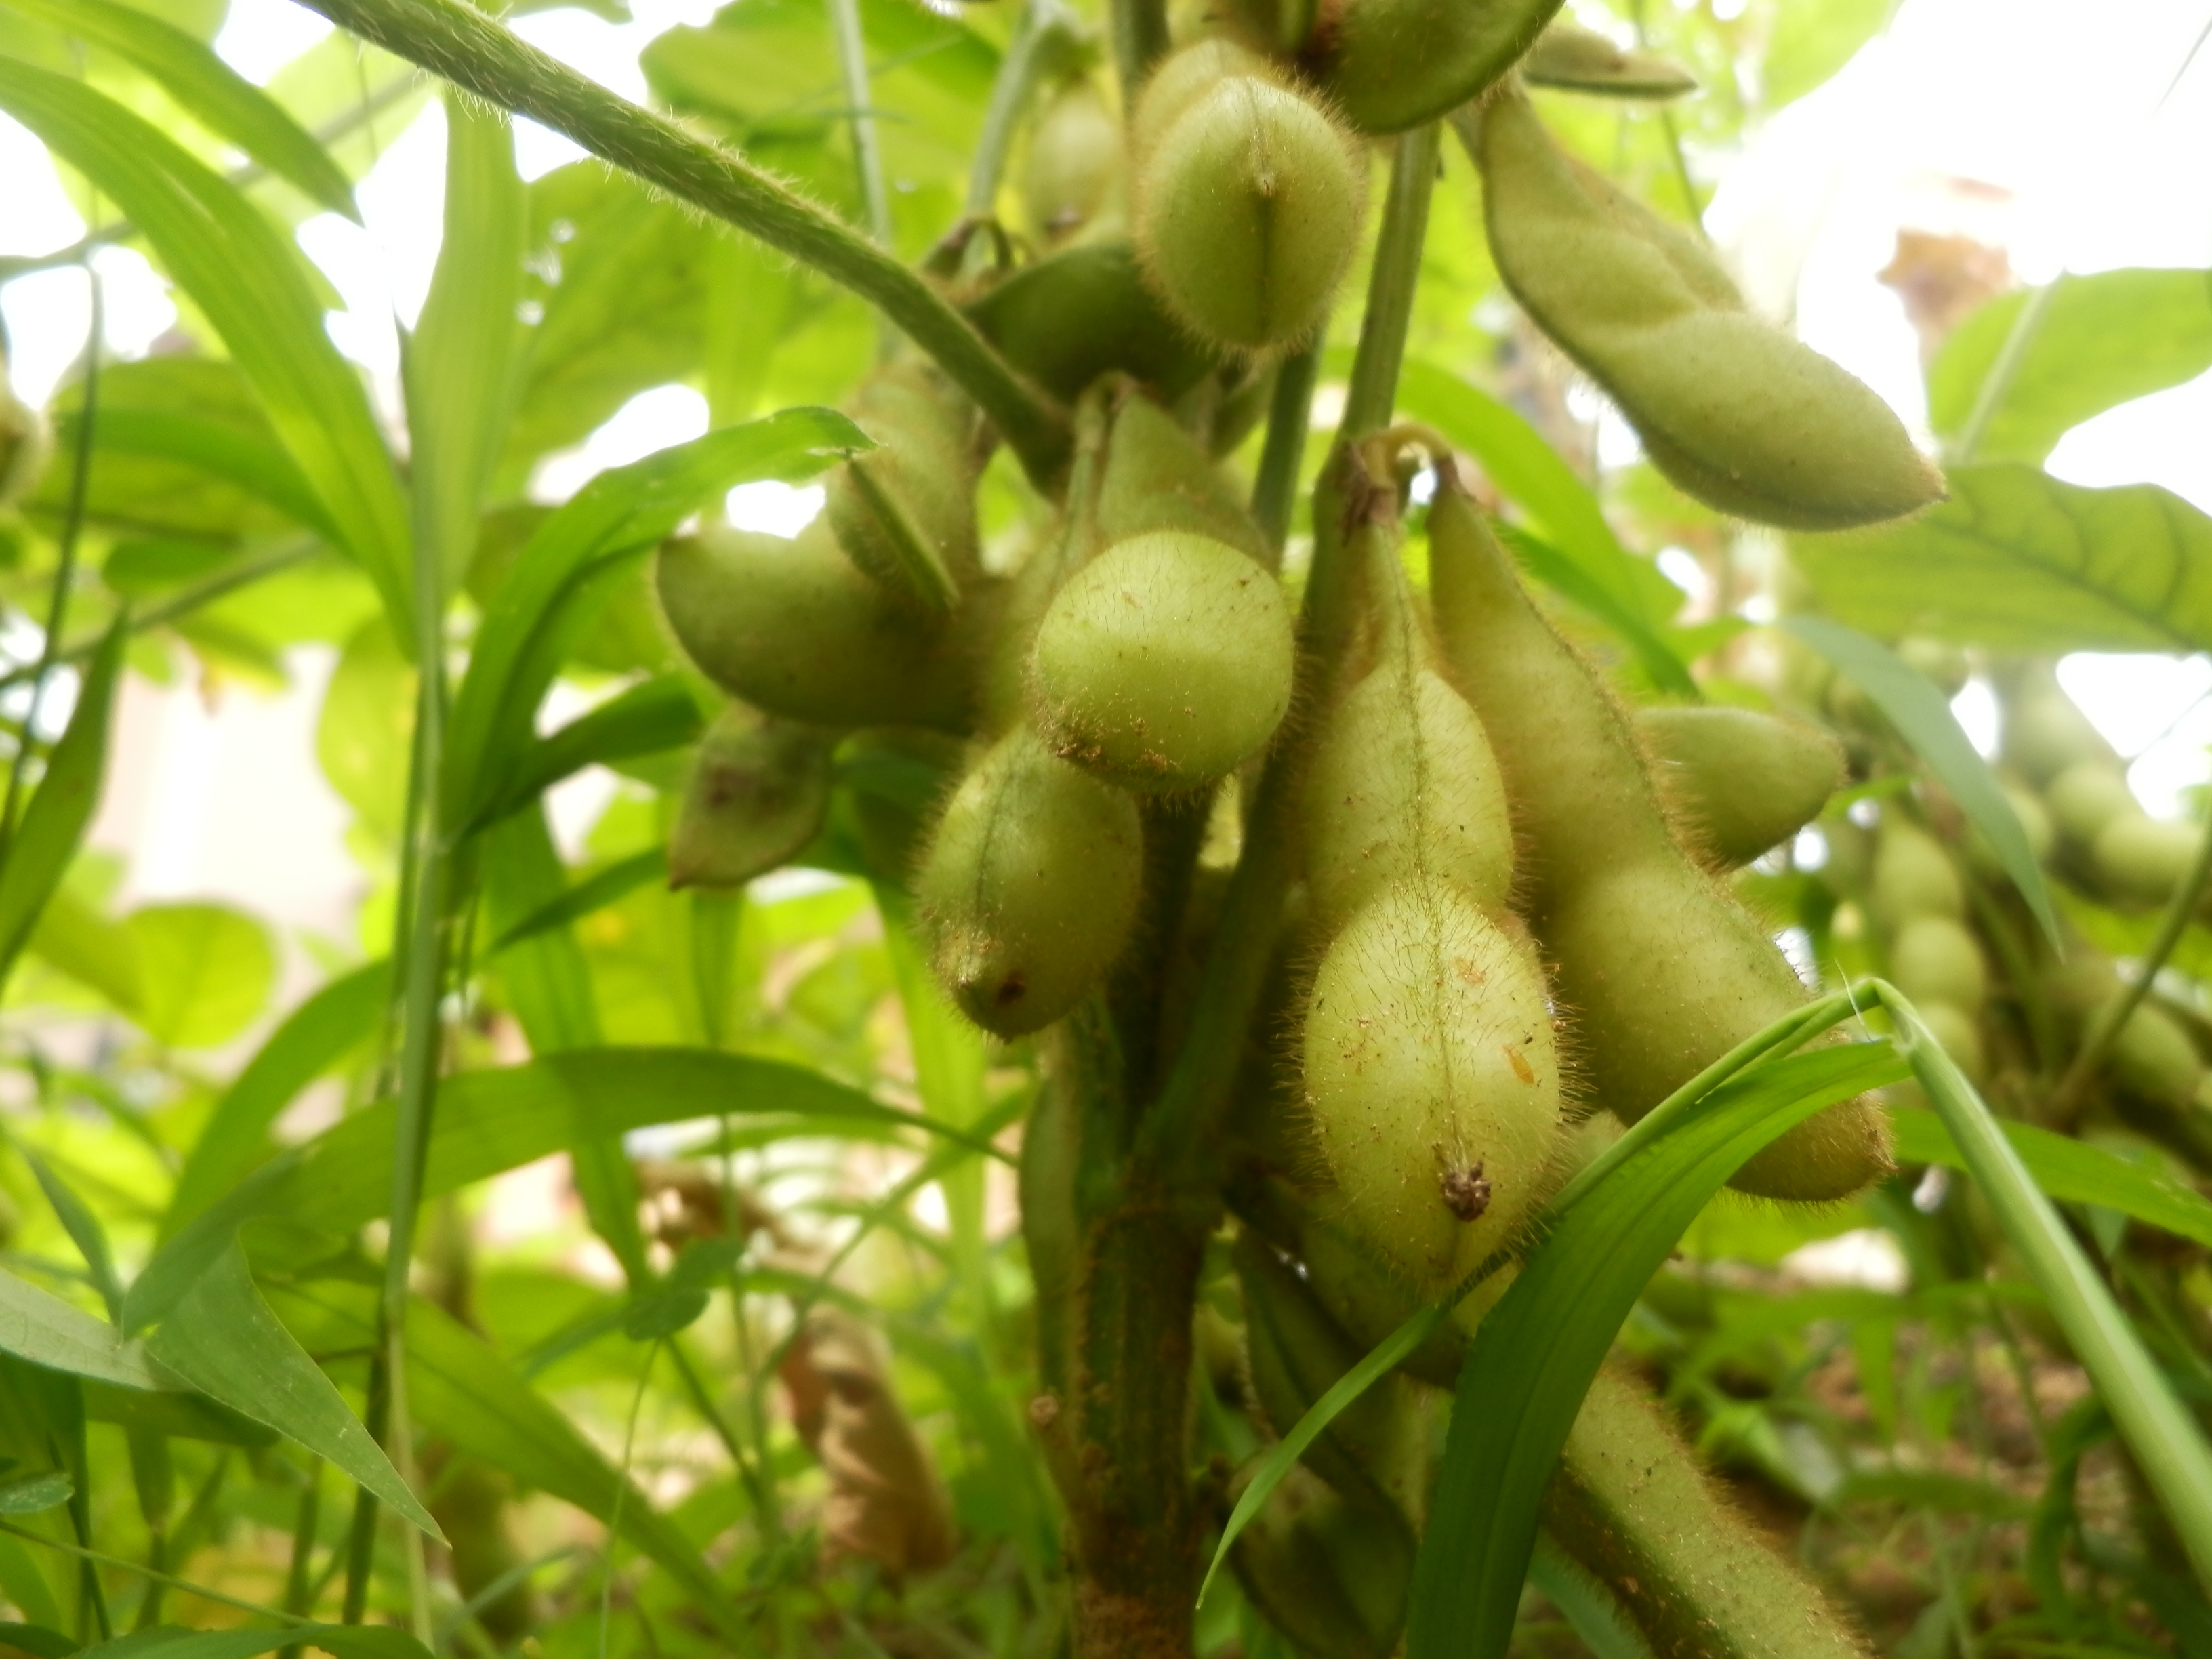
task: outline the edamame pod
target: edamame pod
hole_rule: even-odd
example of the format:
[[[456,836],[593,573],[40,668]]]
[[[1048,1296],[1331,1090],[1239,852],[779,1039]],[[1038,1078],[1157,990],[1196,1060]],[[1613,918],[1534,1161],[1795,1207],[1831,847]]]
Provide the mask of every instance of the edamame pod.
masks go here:
[[[744,704],[733,704],[719,716],[702,739],[670,842],[668,862],[671,888],[734,889],[785,862],[819,832],[830,806],[833,733],[763,716]]]
[[[1792,836],[1816,817],[1847,775],[1843,750],[1832,735],[1807,721],[1784,719],[1740,708],[1710,705],[1640,709],[1635,723],[1654,760],[1664,797],[1682,834],[1715,869],[1729,869],[1748,863]]]

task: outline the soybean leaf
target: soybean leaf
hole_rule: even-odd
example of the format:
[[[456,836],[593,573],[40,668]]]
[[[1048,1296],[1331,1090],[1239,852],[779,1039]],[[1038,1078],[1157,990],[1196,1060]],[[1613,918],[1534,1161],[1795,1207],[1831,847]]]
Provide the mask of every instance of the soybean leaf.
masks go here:
[[[2066,430],[2119,404],[2190,380],[2212,367],[2212,270],[2129,269],[2058,278],[1974,453],[1977,460],[2040,465]],[[2030,295],[2016,291],[1997,296],[1974,311],[1947,339],[1928,374],[1929,419],[1937,434],[1954,438],[1966,428],[1989,374],[1998,359]]]
[[[2049,1197],[2067,1201],[2099,1205],[2203,1245],[2212,1246],[2212,1203],[2187,1186],[2104,1149],[2025,1123],[2006,1121],[2000,1127],[2039,1188]],[[1892,1109],[1899,1161],[1966,1170],[1965,1159],[1938,1115],[1926,1109]]]
[[[261,1012],[274,987],[278,963],[267,929],[245,914],[219,904],[191,902],[145,907],[129,915],[124,924],[134,943],[142,972],[142,995],[133,1017],[156,1041],[177,1048],[210,1048],[233,1039]]]
[[[434,1305],[416,1297],[408,1305],[405,1332],[410,1413],[422,1429],[611,1525],[618,1506],[622,1535],[667,1571],[738,1651],[751,1650],[751,1629],[694,1546],[544,1397],[479,1336]],[[319,1346],[358,1347],[374,1340],[373,1314],[364,1297],[349,1297],[341,1286],[319,1282],[272,1292],[288,1318]]]
[[[699,1049],[610,1047],[549,1055],[520,1066],[464,1073],[443,1079],[422,1190],[426,1200],[602,1135],[727,1115],[769,1118],[785,1133],[853,1133],[914,1127],[999,1156],[996,1149],[957,1129],[879,1102],[809,1069],[779,1060]],[[140,1329],[167,1314],[247,1218],[274,1218],[341,1233],[380,1217],[389,1200],[395,1109],[388,1099],[362,1109],[264,1167],[182,1228],[156,1254],[130,1288],[125,1309],[126,1328]]]
[[[49,755],[43,777],[0,861],[0,981],[4,981],[75,854],[98,803],[105,769],[110,716],[128,636],[127,618],[116,619],[86,670],[67,728]]]
[[[299,1646],[319,1649],[340,1659],[429,1659],[429,1650],[408,1632],[390,1626],[302,1623],[281,1626],[219,1630],[194,1630],[174,1626],[155,1626],[84,1649],[80,1659],[248,1659],[283,1648]]]
[[[1961,730],[1945,698],[1929,681],[1877,641],[1844,624],[1823,617],[1799,616],[1786,618],[1781,625],[1811,646],[1865,691],[1997,854],[2000,861],[2056,947],[2063,950],[2056,915],[2041,868],[2015,812],[1990,768]]]
[[[678,675],[665,674],[642,681],[529,746],[517,765],[506,793],[485,810],[486,821],[523,807],[551,786],[586,766],[665,752],[695,741],[703,724],[696,702]]]
[[[1810,92],[1835,75],[1882,26],[1893,9],[1887,0],[1803,0],[1778,10],[1761,64],[1760,81],[1765,108],[1771,112]]]
[[[119,1316],[122,1291],[104,1228],[79,1195],[35,1152],[25,1147],[21,1153],[59,1221],[78,1250],[112,1319]]]
[[[492,599],[453,707],[442,801],[449,826],[481,822],[487,805],[503,795],[527,747],[536,707],[562,661],[568,635],[583,618],[574,597],[611,561],[657,542],[702,502],[741,482],[811,477],[842,455],[873,447],[847,417],[827,409],[800,408],[715,432],[598,476],[537,530]]]
[[[655,847],[619,860],[512,921],[493,941],[489,953],[496,956],[553,929],[557,929],[615,903],[641,886],[665,878],[667,867],[665,848]]]
[[[346,1054],[374,1035],[383,1012],[390,969],[380,960],[330,981],[291,1012],[225,1091],[186,1155],[161,1223],[161,1236],[167,1237],[221,1195],[255,1162],[266,1143],[268,1128],[300,1091]]]
[[[444,592],[456,587],[476,547],[479,509],[507,428],[518,342],[526,215],[523,187],[515,170],[512,131],[507,115],[450,88],[445,98],[447,144],[442,237],[429,290],[403,363],[412,455],[416,532],[429,550]]]
[[[1536,1536],[1538,1506],[1583,1399],[1630,1309],[1697,1213],[1745,1160],[1783,1132],[1831,1103],[1899,1079],[1906,1068],[1887,1044],[1834,1047],[1763,1064],[1714,1090],[1636,1145],[1549,1220],[1548,1231],[1525,1259],[1516,1281],[1475,1331],[1463,1365],[1427,1528],[1417,1559],[1406,1650],[1412,1659],[1438,1659],[1472,1652],[1486,1659],[1504,1654]]]
[[[359,221],[348,179],[311,136],[269,94],[236,73],[204,43],[142,9],[111,3],[109,0],[6,0],[13,9],[40,19],[83,40],[125,57],[153,78],[200,123],[327,210]]]
[[[215,1255],[148,1341],[148,1349],[161,1363],[216,1401],[287,1436],[336,1466],[426,1534],[443,1540],[435,1523],[319,1368],[272,1313],[252,1282],[243,1253],[234,1244]]]
[[[140,1341],[3,1270],[0,1270],[0,1351],[33,1364],[131,1389],[159,1390],[176,1386],[155,1368]]]
[[[403,625],[408,613],[407,520],[391,462],[356,373],[340,358],[323,328],[322,308],[296,252],[246,198],[149,123],[88,86],[13,59],[0,58],[0,105],[113,200],[151,245],[171,275],[205,314],[259,396],[282,443],[322,501],[326,514]]]
[[[1948,472],[1950,500],[1915,518],[1859,532],[1794,538],[1791,552],[1830,613],[1884,637],[1920,634],[2011,652],[2051,654],[2076,650],[2185,652],[2212,649],[2212,519],[2172,492],[2150,483],[2097,489],[2067,483],[2027,465],[1957,466]]]

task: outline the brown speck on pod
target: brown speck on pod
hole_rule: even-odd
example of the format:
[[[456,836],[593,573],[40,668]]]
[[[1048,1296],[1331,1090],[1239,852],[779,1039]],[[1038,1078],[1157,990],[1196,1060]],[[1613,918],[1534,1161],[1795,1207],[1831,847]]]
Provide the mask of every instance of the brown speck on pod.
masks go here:
[[[1441,1177],[1440,1187],[1446,1206],[1461,1222],[1470,1223],[1480,1218],[1488,1207],[1492,1194],[1491,1183],[1484,1177],[1484,1164],[1479,1160],[1471,1169],[1448,1170]]]

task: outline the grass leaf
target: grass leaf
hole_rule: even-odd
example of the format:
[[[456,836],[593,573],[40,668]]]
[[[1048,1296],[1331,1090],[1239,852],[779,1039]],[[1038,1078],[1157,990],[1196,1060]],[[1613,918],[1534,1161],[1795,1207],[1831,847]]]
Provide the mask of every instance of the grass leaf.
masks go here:
[[[486,807],[479,823],[521,809],[550,787],[585,767],[664,752],[695,742],[704,725],[696,702],[678,675],[665,674],[645,679],[528,746],[514,769],[506,793]]]
[[[641,886],[666,877],[666,849],[657,846],[620,860],[566,890],[515,921],[495,939],[486,954],[498,955],[553,929],[562,927],[617,902]]]
[[[47,1369],[137,1390],[161,1390],[174,1387],[151,1363],[143,1343],[11,1273],[0,1269],[0,1352]]]

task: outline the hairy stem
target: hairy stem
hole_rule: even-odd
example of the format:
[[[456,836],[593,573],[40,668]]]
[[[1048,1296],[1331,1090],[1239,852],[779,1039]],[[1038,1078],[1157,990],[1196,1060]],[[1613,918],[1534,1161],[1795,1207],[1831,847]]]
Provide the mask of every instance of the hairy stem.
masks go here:
[[[1039,485],[1049,485],[1065,459],[1069,441],[1066,412],[1022,380],[961,314],[922,277],[821,207],[737,155],[622,99],[523,41],[498,22],[458,0],[312,0],[312,7],[331,21],[496,105],[538,121],[610,162],[746,232],[848,288],[876,307],[976,401]]]

